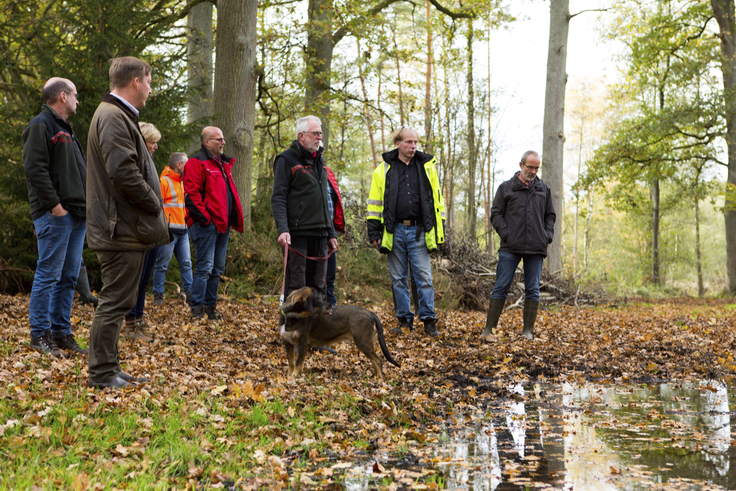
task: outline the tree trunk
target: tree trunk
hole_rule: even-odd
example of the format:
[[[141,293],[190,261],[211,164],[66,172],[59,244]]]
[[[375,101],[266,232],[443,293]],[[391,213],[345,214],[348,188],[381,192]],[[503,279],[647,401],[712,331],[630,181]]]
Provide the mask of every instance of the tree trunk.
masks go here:
[[[660,208],[660,196],[659,181],[658,179],[654,179],[651,190],[651,196],[653,208],[652,213],[652,281],[654,285],[660,285],[659,243]]]
[[[736,96],[736,42],[736,9],[733,0],[710,0],[711,5],[720,30],[721,64],[724,87],[725,114],[727,127],[726,140],[728,156],[728,168],[725,213],[726,257],[727,291],[732,295],[736,294]]]
[[[569,0],[551,0],[550,13],[550,24],[543,132],[543,156],[542,170],[545,182],[551,189],[553,204],[557,216],[554,229],[554,239],[548,250],[548,269],[553,272],[562,272],[562,226],[564,213],[563,190],[564,116],[565,93],[567,80],[566,67],[567,48],[570,16],[569,11]]]
[[[329,122],[330,106],[331,64],[333,55],[332,18],[334,8],[332,0],[309,0],[308,13],[306,63],[306,85],[305,108],[306,112],[313,115],[317,115],[321,118],[323,136],[322,141],[325,152],[328,148],[330,128]]]
[[[587,201],[587,209],[584,236],[584,255],[583,266],[586,271],[589,264],[589,260],[591,240],[590,233],[591,235],[591,224],[593,213],[593,203],[595,186],[593,186],[588,190]]]
[[[432,144],[433,136],[431,132],[432,128],[431,105],[431,90],[432,74],[433,52],[433,34],[431,20],[431,3],[427,0],[426,1],[427,48],[427,54],[425,92],[425,105],[424,109],[425,125],[425,153],[433,153],[433,146]]]
[[[471,241],[476,242],[476,222],[477,208],[475,192],[476,164],[476,155],[474,99],[473,60],[473,22],[471,18],[468,22],[467,45],[467,88],[468,92],[467,107],[467,113],[468,123],[467,132],[468,154],[468,176],[467,199],[467,206],[468,234]]]
[[[704,286],[702,270],[702,263],[700,243],[700,230],[699,207],[699,196],[696,195],[694,202],[695,233],[695,239],[696,265],[698,281],[698,297],[704,297]]]
[[[487,148],[487,164],[488,170],[484,211],[485,217],[484,223],[486,236],[486,252],[493,253],[494,247],[494,232],[491,220],[491,214],[494,180],[494,169],[492,163],[492,110],[491,87],[491,50],[489,44],[488,49],[488,79],[487,120],[488,133]],[[490,38],[491,25],[489,22],[489,40]]]
[[[189,83],[192,90],[187,111],[187,122],[191,124],[199,121],[202,126],[206,125],[213,116],[213,63],[212,59],[213,47],[213,3],[203,2],[193,7],[188,16],[188,35],[187,46]],[[190,153],[196,152],[200,145],[197,140],[190,149]]]
[[[378,109],[380,118],[382,153],[386,152],[385,124],[385,120],[383,111],[381,107],[381,100],[382,78],[383,64],[379,62],[378,69],[378,82],[377,105]]]
[[[258,2],[254,0],[218,0],[218,18],[217,59],[215,75],[214,104],[216,124],[222,131],[226,139],[225,153],[237,160],[233,170],[233,176],[241,201],[246,228],[250,228],[251,188],[255,110],[255,90],[257,77],[256,54],[257,12]]]
[[[405,115],[404,111],[403,100],[401,76],[400,55],[396,38],[397,22],[398,14],[394,14],[394,22],[392,25],[392,39],[394,47],[394,52],[397,74],[398,94],[400,125],[401,127],[405,126]]]
[[[366,89],[363,68],[363,59],[361,50],[360,39],[357,39],[358,57],[356,61],[358,65],[359,76],[363,97],[363,110],[370,141],[374,169],[377,167],[378,163],[374,134],[373,123],[368,104],[367,90]]]

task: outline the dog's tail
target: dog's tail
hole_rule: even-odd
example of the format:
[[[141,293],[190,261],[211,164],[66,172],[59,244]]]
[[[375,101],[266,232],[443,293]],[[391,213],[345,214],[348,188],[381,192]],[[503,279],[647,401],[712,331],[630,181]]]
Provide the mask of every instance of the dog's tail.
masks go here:
[[[388,361],[394,365],[400,368],[400,364],[394,360],[389,351],[385,340],[383,326],[379,319],[375,313],[371,312],[375,326],[376,324],[377,335],[382,352]]]

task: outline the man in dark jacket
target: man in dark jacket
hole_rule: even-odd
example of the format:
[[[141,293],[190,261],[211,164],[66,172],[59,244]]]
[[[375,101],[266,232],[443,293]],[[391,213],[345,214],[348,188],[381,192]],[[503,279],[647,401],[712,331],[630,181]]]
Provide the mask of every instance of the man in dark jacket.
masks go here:
[[[188,213],[187,223],[190,236],[194,243],[197,262],[193,278],[191,300],[191,319],[203,318],[206,314],[208,320],[218,320],[216,305],[220,277],[224,273],[230,232],[231,227],[240,233],[244,232],[244,220],[240,198],[232,178],[232,168],[236,160],[224,154],[225,139],[221,130],[216,127],[204,127],[201,136],[201,149],[186,162],[184,174],[185,203]]]
[[[411,270],[412,284],[417,285],[418,313],[419,320],[423,322],[425,333],[434,338],[440,334],[434,309],[434,292],[429,254],[444,242],[444,221],[445,209],[441,193],[435,158],[416,149],[418,138],[415,130],[403,127],[394,133],[392,139],[397,148],[382,155],[384,162],[374,169],[368,203],[367,220],[369,241],[381,252],[387,254],[396,306],[396,316],[399,321],[399,329],[413,330],[414,313],[410,309],[410,297],[408,279]]]
[[[121,388],[146,379],[139,379],[121,371],[118,349],[118,340],[124,315],[129,312],[135,303],[146,251],[171,242],[172,238],[164,214],[158,174],[138,125],[138,115],[151,92],[151,66],[135,57],[113,58],[109,71],[111,93],[104,96],[91,121],[88,142],[88,158],[89,170],[87,178],[88,244],[96,253],[100,261],[103,287],[100,292],[98,305],[90,331],[89,386],[99,388],[106,387]]]
[[[316,116],[307,116],[298,120],[296,126],[296,138],[289,148],[277,156],[274,163],[274,182],[271,204],[278,235],[278,242],[281,247],[289,249],[286,270],[284,299],[293,291],[308,285],[325,295],[327,256],[337,249],[336,234],[329,211],[328,194],[328,178],[323,159],[321,144],[322,140],[321,121]],[[307,257],[326,258],[314,261],[307,278]]]
[[[45,85],[43,91],[44,104],[40,114],[33,118],[23,132],[23,156],[32,218],[38,245],[39,258],[34,278],[29,306],[31,336],[30,347],[42,353],[61,358],[66,357],[60,349],[85,354],[89,352],[79,347],[72,334],[70,316],[76,284],[80,269],[86,228],[86,207],[85,186],[87,167],[83,149],[67,119],[76,112],[78,104],[76,86],[68,79],[50,78]]]
[[[522,335],[528,339],[534,339],[533,330],[537,315],[539,300],[539,286],[543,261],[547,254],[547,247],[553,240],[556,215],[553,205],[550,188],[537,176],[540,166],[540,159],[537,152],[527,151],[522,156],[519,171],[509,180],[502,183],[499,187],[494,198],[491,213],[491,220],[494,228],[501,238],[495,283],[489,307],[486,326],[481,337],[486,338],[494,332],[503,309],[507,293],[512,283],[517,266],[522,259],[524,266],[525,297]]]

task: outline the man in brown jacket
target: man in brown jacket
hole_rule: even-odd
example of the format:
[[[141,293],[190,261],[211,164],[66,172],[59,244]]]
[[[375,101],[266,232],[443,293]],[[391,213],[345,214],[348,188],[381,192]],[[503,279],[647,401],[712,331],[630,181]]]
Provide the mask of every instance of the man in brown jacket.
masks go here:
[[[172,238],[165,219],[158,175],[151,156],[138,126],[138,115],[150,93],[151,66],[135,57],[120,57],[112,60],[109,72],[111,93],[104,96],[91,121],[88,140],[87,207],[87,239],[89,247],[95,251],[101,263],[102,288],[90,332],[89,351],[89,386],[99,388],[108,387],[121,388],[146,379],[139,379],[123,372],[119,363],[118,340],[124,315],[133,307],[136,299],[138,281],[142,272],[144,257],[147,250],[171,242]]]

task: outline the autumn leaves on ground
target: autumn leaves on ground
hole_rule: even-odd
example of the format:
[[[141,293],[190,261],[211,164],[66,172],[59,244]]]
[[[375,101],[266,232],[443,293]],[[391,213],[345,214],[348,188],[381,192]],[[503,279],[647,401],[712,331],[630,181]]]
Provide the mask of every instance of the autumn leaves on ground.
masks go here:
[[[491,407],[515,396],[508,391],[512,381],[556,381],[584,379],[601,383],[632,383],[693,378],[721,378],[731,383],[736,370],[736,305],[722,300],[680,300],[628,303],[581,309],[566,308],[541,311],[532,343],[521,338],[521,312],[504,312],[498,334],[489,343],[478,340],[486,318],[482,312],[440,312],[441,337],[429,338],[420,329],[400,336],[390,332],[396,325],[389,305],[367,305],[383,322],[389,349],[402,368],[385,363],[386,380],[374,380],[369,361],[347,342],[337,346],[337,355],[311,354],[305,363],[305,373],[296,380],[286,379],[287,361],[276,330],[277,309],[274,300],[222,301],[218,306],[224,317],[219,322],[191,322],[185,305],[170,297],[161,308],[148,303],[146,312],[152,343],[122,337],[120,348],[124,369],[133,375],[150,377],[153,381],[126,392],[88,390],[86,358],[57,361],[28,349],[28,296],[0,296],[0,455],[0,484],[3,488],[114,489],[129,488],[342,489],[346,469],[360,460],[370,466],[376,449],[416,458],[415,467],[386,469],[377,462],[373,469],[374,486],[395,489],[437,489],[443,484],[428,450],[456,406]],[[86,346],[93,309],[75,304],[72,314],[73,330],[81,345]]]

